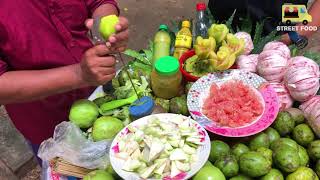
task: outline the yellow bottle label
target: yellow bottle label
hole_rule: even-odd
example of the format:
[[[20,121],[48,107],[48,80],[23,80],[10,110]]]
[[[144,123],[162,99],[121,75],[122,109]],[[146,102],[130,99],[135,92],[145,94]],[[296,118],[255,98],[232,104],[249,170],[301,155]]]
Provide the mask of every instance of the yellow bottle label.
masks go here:
[[[177,47],[184,47],[190,49],[191,47],[192,42],[192,38],[191,36],[183,35],[177,35],[175,43],[176,48]]]

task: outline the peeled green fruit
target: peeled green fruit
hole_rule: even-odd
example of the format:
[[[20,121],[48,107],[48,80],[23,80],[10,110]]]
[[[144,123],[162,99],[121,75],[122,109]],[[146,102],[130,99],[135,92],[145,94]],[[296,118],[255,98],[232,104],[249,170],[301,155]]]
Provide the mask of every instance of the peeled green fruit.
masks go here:
[[[73,103],[73,104],[70,111],[69,116],[70,121],[77,125],[78,127],[83,128],[88,128],[92,126],[92,125],[99,115],[99,111],[97,105],[91,101],[90,101],[86,99],[82,99]]]
[[[272,165],[272,157],[273,153],[272,150],[269,149],[264,147],[261,147],[256,150],[256,151],[261,154],[268,160],[271,162]]]
[[[116,33],[116,31],[115,27],[118,23],[119,22],[119,18],[115,15],[108,15],[110,16],[105,16],[101,18],[99,29],[100,32],[104,39],[107,40],[112,34]]]
[[[275,169],[271,169],[269,173],[259,179],[262,180],[284,180],[284,178],[282,174],[279,170]]]
[[[296,125],[299,124],[303,123],[305,119],[304,114],[300,109],[296,108],[289,108],[285,110],[285,111],[289,113],[295,122]]]
[[[280,134],[274,129],[270,127],[264,132],[268,135],[270,143],[270,144],[274,142],[276,140],[280,138]]]
[[[319,179],[316,174],[312,169],[305,167],[299,167],[296,171],[292,173],[287,176],[286,180],[319,180]]]
[[[257,177],[262,176],[268,173],[271,169],[271,162],[269,161],[262,155],[260,153],[251,151],[251,152],[244,153],[244,154],[240,156],[239,164],[240,168],[240,170],[242,173],[251,177]]]
[[[279,168],[283,171],[288,173],[293,172],[300,166],[300,159],[298,153],[298,151],[292,148],[284,146],[279,148],[274,151],[273,161],[277,166]]]
[[[119,119],[108,116],[103,116],[99,118],[94,122],[94,123],[92,131],[92,136],[94,141],[98,141],[107,139],[111,139],[124,127],[123,123]]]
[[[283,147],[286,147],[287,146],[292,148],[297,151],[298,149],[298,145],[294,140],[287,138],[281,138],[277,140],[272,143],[270,147],[271,150],[276,151],[276,149]]]
[[[303,146],[305,146],[312,142],[313,141],[315,137],[313,132],[310,127],[306,124],[301,124],[297,126],[296,126],[293,131],[293,139],[299,144]]]
[[[107,172],[103,170],[97,170],[93,171],[89,173],[85,176],[84,176],[83,180],[114,180],[114,179],[111,174],[110,174]]]
[[[250,151],[250,150],[245,144],[239,143],[237,144],[235,144],[232,148],[232,154],[233,154],[235,155],[238,160],[242,154]]]
[[[225,176],[224,175],[217,167],[213,166],[205,166],[199,170],[197,174],[193,177],[193,180],[226,180]]]
[[[307,166],[309,163],[309,157],[306,149],[303,147],[299,145],[298,146],[298,153],[300,161],[300,166]]]
[[[320,159],[320,140],[316,140],[312,142],[311,142],[308,147],[308,153],[311,159]]]
[[[280,112],[277,117],[273,125],[276,130],[278,131],[281,136],[284,136],[292,132],[295,126],[295,123],[291,116],[288,112]]]
[[[226,177],[232,177],[238,174],[239,168],[237,161],[237,160],[234,155],[229,154],[228,155],[222,156],[217,159],[214,165],[221,170]]]
[[[252,178],[245,175],[239,175],[235,176],[229,179],[232,180],[252,180]]]
[[[255,150],[256,150],[260,147],[270,148],[269,147],[270,144],[268,135],[264,133],[260,133],[258,134],[251,140],[249,145],[250,149],[254,151]]]
[[[213,164],[218,158],[218,157],[229,154],[230,150],[230,148],[228,144],[224,143],[225,142],[218,140],[216,140],[211,142],[211,149],[209,159]]]

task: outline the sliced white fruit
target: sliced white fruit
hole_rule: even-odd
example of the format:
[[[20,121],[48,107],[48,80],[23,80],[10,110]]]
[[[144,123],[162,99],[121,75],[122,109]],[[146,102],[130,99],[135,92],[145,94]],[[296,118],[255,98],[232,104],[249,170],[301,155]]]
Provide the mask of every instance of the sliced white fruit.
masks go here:
[[[170,156],[170,160],[172,161],[177,160],[187,160],[188,158],[187,154],[181,149],[177,148],[178,149],[174,149],[171,154]]]
[[[118,152],[120,153],[116,153],[115,156],[116,157],[123,160],[128,160],[130,156],[128,153],[124,152]]]
[[[165,150],[169,151],[172,150],[173,150],[173,148],[169,142],[166,142],[165,145]]]
[[[140,161],[139,161],[135,159],[128,159],[124,164],[123,168],[122,169],[126,171],[132,172],[139,168],[141,164]]]
[[[173,141],[168,141],[171,146],[175,147],[179,147],[179,145],[180,141],[178,140],[171,140]]]
[[[143,156],[142,160],[145,162],[149,162],[150,150],[151,149],[147,146],[145,146],[142,152],[142,158]]]
[[[190,171],[191,167],[190,168],[190,163],[183,163],[179,161],[174,161],[177,168],[181,171],[185,172]]]
[[[144,136],[144,132],[140,130],[137,130],[135,133],[134,140],[139,143],[143,140]]]
[[[139,148],[137,149],[131,154],[131,158],[134,159],[139,159],[142,155]]]
[[[159,157],[162,152],[163,151],[165,147],[164,145],[159,139],[155,138],[154,138],[152,142],[150,150],[149,161],[152,161]]]
[[[144,172],[143,171],[141,175],[140,173],[140,177],[145,179],[149,178],[152,174],[156,167],[156,164],[155,164],[151,166],[147,168],[146,168]]]
[[[184,144],[183,148],[181,149],[187,154],[191,154],[189,155],[194,154],[196,153],[196,149],[192,147],[188,146],[190,145]]]
[[[180,140],[179,144],[179,148],[182,148],[184,146],[185,142],[184,140]]]
[[[171,163],[171,172],[170,177],[172,178],[176,176],[182,172],[179,170],[173,160]]]
[[[201,142],[201,138],[189,137],[185,139],[187,140],[186,141],[199,145],[201,145],[205,143]]]
[[[166,160],[158,167],[157,168],[154,172],[156,174],[162,175],[166,167]]]
[[[118,143],[119,150],[120,152],[124,152],[125,150],[126,142],[122,140],[121,139]]]

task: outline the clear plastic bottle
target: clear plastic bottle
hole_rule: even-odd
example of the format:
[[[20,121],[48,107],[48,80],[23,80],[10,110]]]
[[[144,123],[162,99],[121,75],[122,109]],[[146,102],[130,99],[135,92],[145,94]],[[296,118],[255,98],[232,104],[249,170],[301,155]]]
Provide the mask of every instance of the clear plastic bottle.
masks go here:
[[[191,49],[192,41],[192,34],[190,28],[191,25],[189,20],[188,22],[187,20],[182,22],[182,26],[181,30],[177,33],[175,44],[175,48],[174,55],[175,58],[179,59],[182,55],[184,53],[190,49]]]
[[[153,58],[152,63],[154,67],[155,62],[160,58],[165,56],[169,56],[170,54],[170,48],[171,40],[170,36],[168,32],[168,28],[166,25],[162,24],[161,26],[160,24],[159,30],[156,34],[154,38],[154,47]]]
[[[196,7],[197,9],[195,24],[194,29],[194,36],[193,38],[195,41],[196,37],[200,36],[204,38],[207,38],[208,36],[207,32],[210,25],[208,16],[206,12],[206,4],[204,3],[198,3]]]

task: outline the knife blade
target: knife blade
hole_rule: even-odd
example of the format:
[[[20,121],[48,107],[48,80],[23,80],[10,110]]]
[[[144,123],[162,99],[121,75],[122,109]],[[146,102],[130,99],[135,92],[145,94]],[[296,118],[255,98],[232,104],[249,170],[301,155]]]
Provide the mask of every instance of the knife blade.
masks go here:
[[[93,21],[93,26],[91,30],[90,30],[92,38],[93,43],[96,45],[101,44],[105,44],[106,42],[106,41],[102,36],[99,30],[101,19],[101,17],[95,17]],[[119,58],[122,64],[122,68],[125,72],[126,73],[133,88],[135,93],[139,99],[139,97],[140,97],[133,82],[130,74],[127,69],[128,68],[125,68],[126,65],[124,61],[120,52],[116,54]]]

